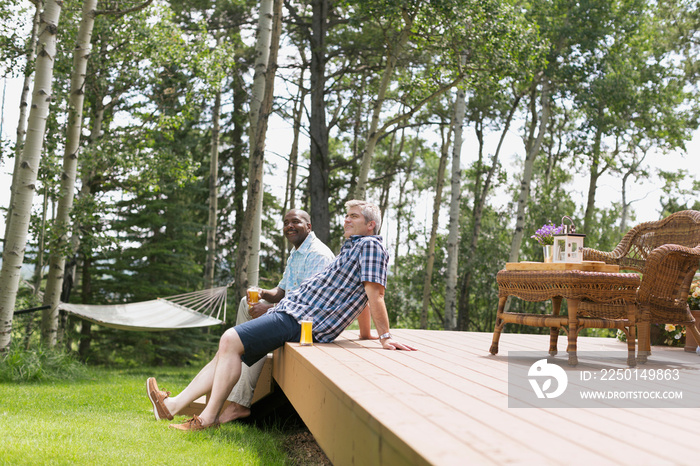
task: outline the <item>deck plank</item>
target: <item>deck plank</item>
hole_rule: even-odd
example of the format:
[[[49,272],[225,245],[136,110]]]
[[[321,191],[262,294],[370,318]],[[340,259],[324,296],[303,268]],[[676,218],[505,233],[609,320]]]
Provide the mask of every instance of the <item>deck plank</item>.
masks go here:
[[[543,357],[547,355],[549,336],[504,334],[500,341],[501,352],[490,356],[491,333],[479,333],[413,330],[392,330],[397,339],[418,348],[418,352],[383,351],[376,341],[360,341],[357,331],[347,331],[333,343],[303,347],[291,342],[275,353],[273,376],[333,463],[337,465],[354,464],[428,464],[443,465],[484,464],[590,464],[690,464],[693,454],[700,423],[697,409],[607,408],[508,408],[508,351],[542,351]],[[700,358],[679,348],[654,349],[668,363],[700,368]],[[626,351],[626,345],[613,339],[580,337],[579,351]],[[566,358],[566,338],[559,338],[559,357]],[[677,387],[697,392],[700,388],[682,383]]]

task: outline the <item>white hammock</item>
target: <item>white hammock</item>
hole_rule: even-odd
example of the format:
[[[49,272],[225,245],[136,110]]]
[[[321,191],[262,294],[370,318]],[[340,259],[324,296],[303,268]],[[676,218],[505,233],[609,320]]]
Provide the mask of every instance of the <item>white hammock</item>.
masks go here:
[[[218,325],[224,322],[226,318],[226,304],[227,286],[221,287],[142,302],[111,305],[87,305],[59,303],[59,309],[63,310],[86,320],[108,327],[124,330],[133,330],[160,331]],[[223,317],[220,321],[220,315],[223,310]]]

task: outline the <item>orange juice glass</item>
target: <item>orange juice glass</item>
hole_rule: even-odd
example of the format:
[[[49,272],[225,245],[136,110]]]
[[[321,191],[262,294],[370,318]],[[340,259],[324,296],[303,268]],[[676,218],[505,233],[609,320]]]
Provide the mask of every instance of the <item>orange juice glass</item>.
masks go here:
[[[251,306],[258,303],[260,299],[260,288],[256,287],[252,287],[247,290],[247,301],[249,306]]]
[[[312,321],[304,320],[300,322],[301,324],[301,331],[300,346],[313,346],[312,327]]]

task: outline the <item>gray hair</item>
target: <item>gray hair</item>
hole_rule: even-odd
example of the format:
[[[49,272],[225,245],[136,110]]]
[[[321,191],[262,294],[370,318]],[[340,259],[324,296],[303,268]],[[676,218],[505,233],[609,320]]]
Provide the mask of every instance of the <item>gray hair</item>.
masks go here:
[[[363,216],[364,216],[366,222],[374,221],[376,225],[373,234],[378,235],[381,228],[382,223],[381,212],[379,208],[374,204],[370,202],[361,200],[351,200],[345,203],[345,208],[349,209],[353,207],[359,207]]]

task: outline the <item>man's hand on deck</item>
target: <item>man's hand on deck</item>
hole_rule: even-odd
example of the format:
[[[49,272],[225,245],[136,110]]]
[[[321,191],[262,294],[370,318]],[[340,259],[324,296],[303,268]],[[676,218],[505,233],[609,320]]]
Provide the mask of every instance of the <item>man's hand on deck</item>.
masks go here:
[[[417,349],[394,340],[392,338],[388,338],[381,341],[382,346],[384,349],[393,350],[416,351]]]
[[[371,316],[375,323],[375,327],[380,334],[379,339],[384,349],[394,350],[415,351],[416,349],[398,342],[392,339],[389,333],[389,320],[384,299],[385,287],[378,283],[364,281],[363,283],[368,299],[368,305]],[[366,307],[364,311],[368,311]]]

